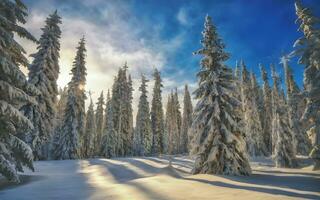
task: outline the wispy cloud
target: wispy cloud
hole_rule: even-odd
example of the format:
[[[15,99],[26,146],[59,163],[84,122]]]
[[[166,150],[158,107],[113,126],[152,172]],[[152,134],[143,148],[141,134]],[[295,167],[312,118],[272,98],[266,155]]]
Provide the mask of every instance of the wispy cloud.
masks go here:
[[[134,17],[131,13],[131,6],[117,2],[109,2],[106,4],[102,0],[88,1],[81,1],[82,5],[77,5],[77,9],[74,8],[73,1],[67,1],[60,4],[47,0],[32,5],[29,17],[25,27],[39,39],[41,32],[40,28],[44,26],[45,18],[56,9],[62,18],[62,23],[61,28],[62,32],[60,58],[60,73],[58,83],[59,87],[64,87],[70,80],[70,72],[76,49],[79,40],[84,34],[86,39],[87,57],[87,70],[88,72],[86,89],[93,91],[93,100],[96,100],[102,90],[106,91],[111,88],[113,81],[118,69],[126,62],[128,63],[130,72],[132,74],[134,87],[135,89],[133,106],[136,112],[139,96],[140,74],[143,73],[152,79],[151,75],[154,68],[163,69],[168,65],[167,57],[182,46],[186,34],[180,32],[171,38],[162,39],[159,33],[163,27],[152,24],[139,24],[139,20]],[[169,77],[163,77],[164,85],[170,88],[180,85],[179,81]],[[36,45],[27,41],[21,40],[29,55],[36,51]],[[151,99],[153,82],[152,80],[149,85],[149,95]],[[165,88],[163,96],[165,97],[169,91]],[[83,9],[87,11],[83,14]],[[143,33],[148,33],[145,37]]]

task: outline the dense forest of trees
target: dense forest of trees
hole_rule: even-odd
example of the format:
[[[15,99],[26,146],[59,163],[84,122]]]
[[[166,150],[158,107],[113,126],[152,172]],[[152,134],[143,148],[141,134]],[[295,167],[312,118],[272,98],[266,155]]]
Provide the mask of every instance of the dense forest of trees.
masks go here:
[[[19,182],[18,172],[23,172],[23,165],[33,169],[33,160],[74,159],[101,157],[145,156],[165,154],[185,154],[189,153],[195,157],[194,173],[206,173],[240,175],[250,175],[251,170],[248,158],[258,156],[272,156],[277,167],[298,167],[296,155],[309,155],[315,162],[314,169],[320,169],[320,41],[319,18],[313,16],[310,9],[304,7],[299,3],[295,4],[297,19],[302,36],[295,42],[293,51],[286,56],[281,57],[281,66],[270,65],[271,74],[268,74],[264,66],[260,65],[262,85],[258,84],[257,75],[249,71],[243,60],[233,68],[224,64],[231,56],[225,50],[225,46],[210,16],[206,16],[201,43],[202,47],[194,53],[202,57],[198,76],[198,88],[193,92],[197,104],[193,107],[188,85],[185,84],[183,102],[179,102],[179,90],[173,87],[163,106],[163,89],[161,73],[156,68],[152,75],[154,82],[153,89],[150,93],[152,100],[148,101],[148,80],[147,75],[142,74],[140,88],[134,88],[127,63],[120,67],[112,86],[105,97],[102,91],[96,104],[92,101],[90,92],[90,104],[86,110],[85,102],[88,94],[85,89],[87,72],[85,38],[81,38],[77,48],[71,72],[72,78],[64,89],[58,89],[60,40],[61,32],[60,27],[62,19],[56,10],[46,18],[40,39],[36,40],[22,25],[26,22],[27,9],[21,1],[4,0],[0,2],[0,121],[0,174],[12,181]],[[15,39],[18,35],[37,43],[38,47],[30,65],[21,46]],[[294,78],[289,58],[294,56],[299,57],[299,63],[304,66],[304,87],[299,88]],[[136,115],[133,116],[133,90],[141,91]],[[29,70],[27,77],[20,71],[20,66],[27,66]],[[284,67],[284,77],[279,77],[278,67]]]

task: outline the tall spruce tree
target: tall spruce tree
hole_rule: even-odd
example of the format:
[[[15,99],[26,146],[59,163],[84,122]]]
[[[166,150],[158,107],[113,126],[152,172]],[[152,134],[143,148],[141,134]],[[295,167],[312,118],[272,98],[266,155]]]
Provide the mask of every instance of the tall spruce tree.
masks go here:
[[[309,140],[305,131],[303,131],[301,121],[300,123],[301,114],[299,111],[299,107],[303,106],[303,97],[301,94],[301,92],[294,79],[292,70],[288,64],[289,60],[288,56],[283,56],[281,59],[281,63],[283,64],[285,75],[286,90],[287,98],[286,98],[288,106],[289,123],[294,137],[293,136],[294,147],[297,154],[304,155],[308,155],[310,151],[311,144]]]
[[[196,155],[196,159],[194,167],[192,171],[194,174],[201,173],[206,173],[231,175],[249,175],[251,170],[247,156],[245,142],[238,128],[233,111],[239,103],[232,95],[234,90],[232,70],[225,66],[224,62],[229,58],[228,54],[224,52],[225,45],[223,44],[216,31],[216,27],[211,23],[211,17],[206,16],[204,27],[203,36],[201,43],[203,47],[195,53],[203,56],[201,63],[201,68],[197,75],[199,80],[199,86],[195,92],[198,102],[195,108],[193,122],[190,131],[194,134],[193,143],[193,151]]]
[[[179,134],[180,136],[178,121],[178,112],[176,98],[176,94],[172,92],[171,93],[168,97],[168,101],[166,111],[165,126],[167,137],[167,141],[165,142],[167,145],[167,153],[171,154],[175,154],[179,153]]]
[[[68,96],[65,111],[64,117],[61,129],[61,133],[59,135],[58,144],[54,150],[55,159],[76,159],[81,157],[81,153],[85,128],[85,98],[86,100],[85,89],[86,76],[85,55],[86,50],[85,47],[85,40],[86,39],[82,38],[79,43],[75,59],[73,63],[73,67],[71,70],[72,78],[68,85]]]
[[[139,89],[141,91],[141,95],[139,101],[138,110],[136,118],[136,125],[134,135],[134,151],[135,155],[141,156],[149,155],[151,154],[152,142],[151,122],[150,115],[149,103],[147,98],[147,83],[148,81],[144,75],[141,75],[141,85]]]
[[[108,90],[106,102],[105,122],[104,130],[104,134],[102,138],[101,151],[101,155],[107,158],[110,158],[116,156],[116,138],[114,126],[113,121],[113,113],[112,100],[111,100],[109,91]]]
[[[177,124],[177,129],[176,138],[175,136],[177,143],[177,149],[176,153],[180,153],[181,152],[180,145],[181,143],[180,138],[182,118],[180,108],[181,110],[181,108],[178,95],[178,90],[179,89],[175,88],[175,92],[173,97],[175,113],[175,121]]]
[[[182,119],[180,137],[180,153],[188,153],[189,149],[189,142],[192,137],[188,135],[188,131],[192,123],[192,118],[193,108],[191,99],[188,87],[188,86],[186,83],[184,90],[183,110],[183,114]]]
[[[272,98],[273,119],[272,122],[272,137],[274,157],[273,158],[277,167],[295,167],[296,165],[295,153],[294,146],[292,142],[293,140],[292,131],[289,124],[288,109],[284,96],[280,90],[280,80],[279,76],[275,70],[274,65],[271,65],[273,83]]]
[[[128,67],[125,62],[125,65],[119,69],[118,74],[115,80],[112,90],[112,98],[111,102],[112,112],[113,126],[115,131],[116,137],[116,143],[115,154],[119,156],[127,156],[132,154],[133,127],[132,122],[133,124],[132,111],[132,94],[133,90],[132,86],[131,77],[127,75],[127,71]]]
[[[307,129],[310,136],[313,137],[313,147],[310,156],[315,162],[314,167],[315,171],[320,169],[320,115],[319,113],[320,103],[320,48],[319,50],[320,41],[319,18],[313,15],[309,8],[304,8],[297,0],[296,4],[296,13],[298,17],[299,30],[303,32],[303,36],[295,42],[294,47],[296,47],[294,54],[301,56],[298,62],[305,66],[304,75],[304,82],[306,93],[306,99],[307,103],[305,111],[301,119],[308,125]]]
[[[67,86],[62,89],[62,88],[59,89],[58,98],[59,96],[58,100],[56,104],[56,114],[54,132],[52,139],[50,143],[51,144],[49,158],[47,159],[52,159],[52,157],[54,157],[55,150],[59,144],[59,140],[65,112],[68,96],[68,88]]]
[[[161,88],[163,87],[160,73],[156,68],[153,74],[154,80],[155,81],[153,91],[153,95],[151,107],[151,119],[152,135],[153,139],[152,148],[152,153],[157,154],[165,153],[164,152],[164,138],[163,140],[164,134],[164,118],[161,93]]]
[[[261,123],[263,131],[264,142],[267,150],[268,155],[272,154],[272,136],[271,138],[272,132],[272,108],[271,87],[270,87],[267,73],[263,65],[260,65],[261,75],[261,76],[263,83],[262,87],[263,103],[262,111],[261,112],[265,114],[261,120]]]
[[[243,61],[241,63],[242,70],[241,93],[242,105],[242,109],[243,119],[245,123],[244,126],[244,131],[246,134],[246,141],[248,153],[252,156],[260,156],[265,154],[265,150],[260,119],[258,107],[257,96],[259,92],[259,89],[256,82],[255,77],[249,73]]]
[[[95,113],[96,128],[96,132],[95,135],[96,135],[94,143],[95,150],[95,154],[98,155],[99,155],[101,148],[102,137],[104,129],[105,122],[104,117],[104,113],[103,115],[104,110],[103,105],[104,107],[104,100],[103,91],[102,91],[98,99],[97,103],[97,107]]]
[[[252,132],[254,132],[255,143],[255,147],[256,149],[254,155],[257,156],[263,156],[268,155],[266,146],[264,141],[264,137],[262,127],[262,123],[261,123],[263,115],[260,115],[261,111],[262,113],[262,108],[261,89],[257,82],[256,77],[254,73],[250,73],[251,79],[251,95],[252,93],[251,100],[251,106],[250,110],[251,116],[250,120],[251,128]]]
[[[61,23],[61,19],[56,10],[55,12],[47,17],[44,28],[42,28],[43,33],[40,38],[37,53],[31,55],[34,59],[31,65],[28,66],[29,71],[28,78],[28,82],[36,87],[41,93],[36,97],[37,105],[30,104],[23,106],[22,111],[34,125],[34,130],[26,132],[24,131],[20,134],[22,139],[30,145],[33,151],[34,158],[43,160],[49,158],[49,143],[54,132],[55,113],[56,114],[55,106],[58,93],[57,82],[59,74],[59,56],[61,31],[59,27]]]
[[[0,174],[7,178],[9,181],[19,182],[18,172],[23,172],[23,165],[33,170],[33,157],[31,148],[25,143],[17,137],[17,133],[21,131],[28,131],[33,128],[33,126],[29,119],[24,116],[19,110],[23,105],[30,103],[36,104],[36,100],[28,95],[37,95],[40,93],[33,86],[28,83],[26,78],[19,68],[19,66],[28,66],[27,58],[24,56],[25,51],[21,45],[14,39],[14,33],[19,36],[35,42],[36,40],[29,32],[20,25],[26,23],[27,9],[25,5],[20,1],[2,0],[0,3],[0,35],[1,33],[0,42]]]
[[[90,102],[86,115],[85,131],[83,139],[83,157],[85,158],[89,158],[93,156],[95,152],[95,144],[96,126],[96,122],[94,110],[94,106],[92,101],[91,94],[90,95]]]
[[[133,123],[133,110],[132,106],[133,94],[134,89],[133,88],[131,75],[129,73],[128,77],[127,86],[127,96],[125,102],[126,100],[127,112],[126,110],[127,120],[128,133],[127,138],[127,151],[126,155],[132,155],[133,151],[133,134],[134,130]]]

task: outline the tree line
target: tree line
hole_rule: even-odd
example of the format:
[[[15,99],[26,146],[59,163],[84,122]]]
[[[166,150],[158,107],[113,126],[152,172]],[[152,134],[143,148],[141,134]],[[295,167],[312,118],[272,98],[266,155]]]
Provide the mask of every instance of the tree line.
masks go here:
[[[166,154],[177,154],[190,153],[196,157],[193,173],[238,174],[247,175],[251,173],[248,156],[272,156],[277,167],[297,167],[296,154],[308,155],[315,160],[315,169],[319,168],[320,81],[320,62],[318,18],[312,15],[310,9],[305,8],[299,3],[295,3],[298,20],[303,37],[297,40],[294,51],[288,56],[282,56],[281,61],[285,73],[283,85],[275,67],[271,66],[272,87],[269,83],[269,77],[264,66],[260,65],[263,84],[259,85],[255,74],[248,71],[244,61],[239,62],[234,70],[223,63],[229,59],[230,55],[224,51],[225,46],[209,16],[206,17],[201,43],[203,47],[194,53],[202,56],[198,78],[198,87],[194,93],[197,103],[194,109],[187,84],[184,90],[183,108],[181,109],[177,89],[168,94],[166,106],[162,105],[162,81],[160,72],[156,68],[153,73],[154,86],[152,92],[152,100],[149,106],[147,86],[149,80],[145,75],[141,75],[140,95],[137,115],[133,117],[132,96],[134,90],[127,63],[118,70],[111,89],[106,96],[102,92],[95,105],[89,92],[90,103],[86,111],[85,104],[88,94],[85,89],[87,72],[85,38],[81,38],[76,49],[76,53],[71,71],[72,78],[64,89],[58,89],[57,82],[60,70],[59,61],[61,30],[60,31],[61,18],[56,11],[47,17],[39,40],[35,39],[29,32],[20,25],[26,23],[27,8],[21,1],[2,0],[0,4],[1,27],[0,78],[0,173],[10,180],[19,182],[18,172],[26,166],[33,170],[33,160],[90,158],[95,157],[144,156]],[[299,62],[305,66],[303,91],[298,87],[289,64],[289,56],[300,56]],[[14,34],[37,43],[37,52],[31,55],[35,59],[29,64],[23,48],[14,38]],[[26,66],[29,70],[27,78],[20,70],[19,66]],[[132,124],[136,116],[135,126]],[[309,138],[313,138],[313,146]]]

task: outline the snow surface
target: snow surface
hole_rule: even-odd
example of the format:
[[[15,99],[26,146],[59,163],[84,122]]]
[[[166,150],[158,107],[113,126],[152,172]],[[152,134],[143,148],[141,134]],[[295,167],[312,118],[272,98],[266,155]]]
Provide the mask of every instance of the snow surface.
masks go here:
[[[21,176],[22,183],[19,185],[10,184],[0,177],[0,200],[57,199],[109,199],[116,200],[120,199],[127,200],[133,199],[138,200],[150,199],[155,200],[188,199],[225,199],[247,199],[320,199],[320,173],[311,171],[311,165],[300,169],[292,169],[274,168],[273,163],[270,158],[258,158],[251,161],[253,172],[252,176],[220,176],[201,174],[203,175],[189,175],[193,164],[193,160],[185,156],[172,157],[172,167],[169,166],[170,155],[160,157],[142,157],[107,159],[71,160],[57,161],[39,161],[35,162],[36,173],[28,172]],[[300,158],[306,166],[310,164],[308,160],[304,158]]]

